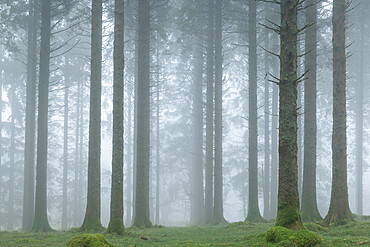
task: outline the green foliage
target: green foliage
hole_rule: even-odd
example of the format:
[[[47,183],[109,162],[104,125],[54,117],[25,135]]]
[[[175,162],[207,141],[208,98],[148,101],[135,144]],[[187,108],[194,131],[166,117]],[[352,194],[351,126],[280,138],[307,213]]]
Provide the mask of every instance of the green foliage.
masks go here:
[[[279,227],[274,227],[270,229],[266,232],[266,240],[269,242],[279,243],[279,246],[291,246],[306,247],[315,246],[321,243],[322,243],[323,239],[320,235],[314,232],[306,230],[293,231],[289,229],[282,227],[277,226]]]
[[[304,226],[307,230],[317,232],[327,232],[328,230],[327,228],[323,227],[320,225],[316,223],[305,223]]]
[[[69,240],[67,244],[67,247],[112,247],[113,245],[109,243],[103,235],[99,234],[81,234],[83,235],[78,235]]]

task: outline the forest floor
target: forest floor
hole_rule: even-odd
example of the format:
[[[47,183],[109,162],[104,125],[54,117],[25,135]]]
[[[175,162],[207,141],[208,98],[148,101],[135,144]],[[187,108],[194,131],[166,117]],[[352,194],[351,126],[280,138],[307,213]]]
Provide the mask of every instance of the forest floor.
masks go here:
[[[267,242],[265,238],[264,232],[273,226],[273,223],[260,223],[256,224],[247,222],[238,222],[230,224],[219,226],[185,227],[155,227],[148,229],[126,228],[127,234],[123,236],[118,236],[106,234],[107,240],[115,246],[283,246],[278,244]],[[320,234],[323,238],[323,242],[318,246],[370,246],[370,221],[357,221],[357,222],[342,226],[325,228],[315,224],[306,224],[307,228]],[[66,246],[68,240],[74,236],[81,234],[76,229],[65,232],[41,233],[0,232],[0,247],[11,246]],[[294,245],[283,245],[286,246],[296,246]]]

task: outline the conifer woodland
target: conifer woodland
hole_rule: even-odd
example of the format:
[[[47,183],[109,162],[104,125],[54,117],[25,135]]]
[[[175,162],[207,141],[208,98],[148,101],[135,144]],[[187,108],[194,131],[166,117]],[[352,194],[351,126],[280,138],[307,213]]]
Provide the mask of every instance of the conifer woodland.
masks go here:
[[[0,0],[0,246],[313,246],[370,246],[370,14],[370,0],[361,0]]]

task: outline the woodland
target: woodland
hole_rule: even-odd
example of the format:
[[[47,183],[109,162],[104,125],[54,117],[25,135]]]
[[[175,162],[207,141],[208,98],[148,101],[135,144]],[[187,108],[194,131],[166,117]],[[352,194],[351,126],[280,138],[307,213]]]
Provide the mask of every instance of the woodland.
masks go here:
[[[370,44],[370,0],[64,0],[0,0],[0,246],[260,246],[370,246],[370,148],[370,107],[370,68],[369,64]]]

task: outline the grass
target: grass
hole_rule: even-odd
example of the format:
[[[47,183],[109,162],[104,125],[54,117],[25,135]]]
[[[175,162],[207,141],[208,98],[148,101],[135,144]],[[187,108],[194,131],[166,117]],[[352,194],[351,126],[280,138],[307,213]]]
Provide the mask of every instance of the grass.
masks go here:
[[[127,228],[127,234],[123,236],[118,236],[105,234],[106,239],[115,246],[282,246],[277,243],[267,242],[264,234],[269,228],[273,227],[273,223],[261,223],[238,222],[221,226],[183,227],[155,227],[148,229]],[[323,242],[318,246],[370,246],[370,221],[364,222],[358,222],[343,226],[324,228],[311,223],[307,227],[307,228],[323,236]],[[15,246],[66,246],[68,240],[80,233],[75,230],[65,232],[43,233],[0,232],[0,247]]]

